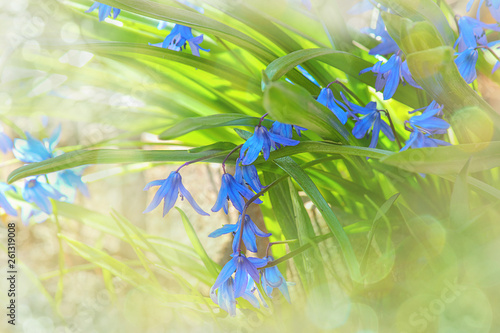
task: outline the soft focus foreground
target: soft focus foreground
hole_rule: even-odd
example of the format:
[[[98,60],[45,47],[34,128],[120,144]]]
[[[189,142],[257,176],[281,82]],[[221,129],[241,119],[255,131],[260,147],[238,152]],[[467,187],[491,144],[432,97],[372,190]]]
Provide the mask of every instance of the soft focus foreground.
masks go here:
[[[8,280],[2,278],[0,298],[3,309],[14,299],[16,307],[15,327],[6,316],[0,323],[1,332],[449,332],[498,332],[500,321],[494,314],[499,309],[500,193],[500,165],[499,34],[500,2],[491,0],[463,1],[402,0],[366,1],[233,1],[129,0],[89,1],[0,1],[2,44],[0,63],[1,222],[2,274],[8,276],[8,223],[16,223],[15,248],[17,275],[15,298],[8,294]]]

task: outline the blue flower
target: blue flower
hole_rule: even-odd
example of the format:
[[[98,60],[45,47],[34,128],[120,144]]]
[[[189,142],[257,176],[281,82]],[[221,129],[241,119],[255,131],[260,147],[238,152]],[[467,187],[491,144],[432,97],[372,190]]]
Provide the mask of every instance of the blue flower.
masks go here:
[[[455,54],[459,56],[454,60],[456,64],[461,75],[468,84],[472,83],[477,77],[476,69],[476,65],[478,58],[478,50],[472,47],[470,47],[460,53]]]
[[[234,281],[231,275],[228,279],[221,283],[219,287],[211,290],[210,296],[214,303],[219,304],[220,308],[229,313],[230,316],[236,316],[236,303],[234,289]],[[216,290],[219,292],[216,295]]]
[[[271,127],[270,132],[277,135],[290,139],[294,138],[293,137],[293,134],[292,129],[295,129],[297,135],[301,136],[301,131],[305,131],[308,129],[295,125],[281,123],[277,121],[274,121]],[[277,147],[280,148],[280,144],[276,144]]]
[[[33,178],[29,179],[28,178],[25,184],[24,190],[22,194],[24,199],[28,202],[35,203],[41,210],[47,214],[51,214],[53,209],[52,204],[49,198],[60,200],[65,197],[65,196],[55,189],[55,188],[48,184],[37,180],[37,176]]]
[[[34,138],[27,132],[26,133],[27,139],[15,139],[13,152],[16,158],[23,162],[28,163],[39,162],[53,157],[55,147],[59,141],[61,128],[62,127],[58,126],[49,139],[44,139],[41,141]]]
[[[0,207],[3,208],[5,212],[9,215],[13,216],[17,216],[17,212],[8,201],[4,193],[7,191],[11,190],[17,192],[15,188],[11,185],[8,185],[2,182],[0,182]]]
[[[265,233],[260,230],[251,219],[248,214],[246,215],[245,222],[243,226],[243,234],[242,238],[243,242],[248,250],[255,253],[258,251],[256,241],[256,236],[263,237],[267,237],[271,236],[271,233]],[[218,237],[224,234],[233,233],[234,235],[233,242],[232,246],[233,252],[237,252],[240,237],[241,227],[241,213],[236,224],[227,224],[211,233],[208,237],[214,238]]]
[[[40,210],[35,208],[30,204],[26,204],[26,206],[21,206],[21,219],[24,225],[29,225],[30,220],[32,220],[36,223],[41,223],[47,220],[49,216],[47,214]]]
[[[287,283],[282,275],[279,270],[277,266],[272,266],[262,270],[262,285],[266,294],[270,297],[274,288],[278,288],[285,298],[289,303],[291,302],[289,293]],[[266,259],[268,263],[274,260],[272,256],[268,256],[263,259]]]
[[[498,22],[500,22],[500,0],[481,0],[478,6],[477,15],[477,17],[479,20],[481,7],[485,1],[486,1],[486,5],[494,19]],[[471,10],[472,5],[475,0],[470,0],[467,4],[466,8],[467,12]]]
[[[238,158],[236,162],[236,166],[234,178],[235,178],[237,182],[243,185],[247,184],[257,193],[261,191],[261,190],[266,187],[262,185],[260,181],[256,167],[253,165],[241,165],[240,167],[241,158]]]
[[[442,114],[443,106],[439,106],[436,101],[432,101],[429,106],[425,108],[421,115],[414,116],[406,123],[410,123],[410,127],[405,126],[406,129],[411,132],[410,137],[401,151],[407,150],[410,146],[412,148],[435,147],[442,145],[450,145],[450,143],[430,137],[434,134],[441,134],[446,133],[446,131],[450,126],[446,121],[435,116]],[[409,113],[413,113],[420,110],[415,110]]]
[[[317,86],[319,87],[320,86],[316,79],[308,72],[302,66],[298,65],[297,68],[306,78],[312,82]]]
[[[422,133],[431,134],[441,134],[446,133],[446,130],[451,126],[446,121],[435,116],[442,114],[443,106],[440,106],[436,101],[432,101],[424,110],[421,115],[417,115],[410,118],[409,123],[412,127],[417,126]],[[422,109],[418,109],[409,113],[413,113]]]
[[[99,12],[99,20],[100,22],[104,21],[107,17],[111,15],[111,12],[113,12],[113,19],[116,19],[120,13],[121,10],[117,8],[97,2],[93,2],[95,3],[86,11],[84,12],[89,13],[93,11],[98,8]]]
[[[158,206],[162,200],[164,200],[163,213],[164,217],[174,205],[180,193],[181,199],[186,198],[196,212],[202,215],[208,216],[209,214],[202,210],[195,201],[188,190],[183,186],[181,175],[176,171],[172,171],[167,179],[155,180],[147,184],[143,191],[149,190],[152,186],[160,186],[152,201],[143,213],[148,213]]]
[[[263,303],[265,307],[268,307],[267,303],[266,303],[256,285],[253,279],[248,279],[248,284],[244,294],[240,297],[242,297],[247,300],[250,304],[256,308],[260,308],[260,306],[259,299],[254,295],[255,291],[259,296],[260,299]]]
[[[362,74],[371,71],[377,75],[375,86],[376,90],[380,92],[383,88],[383,94],[384,100],[390,99],[395,93],[400,82],[404,82],[405,81],[414,87],[422,89],[413,79],[409,70],[406,60],[403,62],[398,52],[390,57],[388,61],[383,64],[381,60],[373,66],[363,70],[358,74]]]
[[[11,138],[3,132],[3,130],[1,126],[0,127],[0,150],[5,154],[12,150],[13,146],[13,142]]]
[[[372,138],[369,147],[374,149],[377,145],[380,131],[381,131],[390,139],[388,140],[394,141],[395,137],[389,125],[384,121],[381,118],[380,112],[378,111],[376,106],[376,102],[371,102],[366,105],[366,107],[362,107],[349,102],[349,106],[354,113],[358,113],[365,116],[361,118],[356,122],[352,132],[354,136],[358,139],[363,138],[368,132],[372,127]]]
[[[228,306],[234,304],[233,300],[244,295],[247,289],[250,279],[252,279],[256,284],[259,283],[259,274],[257,269],[266,265],[267,261],[263,259],[255,258],[247,258],[246,255],[234,253],[232,258],[222,269],[210,291],[210,296],[216,304],[224,304],[226,308],[232,308]],[[234,280],[232,287],[234,294],[230,291],[231,286],[231,282],[227,282],[232,278],[233,273],[235,273]],[[218,289],[218,295],[215,294]],[[225,310],[231,313],[231,312],[223,308]]]
[[[380,12],[378,16],[375,29],[367,28],[361,29],[361,32],[376,37],[377,40],[380,40],[380,43],[369,51],[369,55],[385,55],[399,51],[399,47],[387,31]]]
[[[235,208],[241,213],[243,210],[245,204],[244,197],[248,200],[254,196],[254,193],[245,186],[239,183],[231,174],[226,173],[222,175],[221,185],[217,199],[215,205],[210,209],[214,212],[217,212],[222,208],[227,215],[228,211],[228,201],[230,200]],[[258,199],[253,202],[261,204],[263,202],[259,199]]]
[[[196,56],[200,56],[199,49],[209,52],[209,49],[204,49],[198,45],[203,41],[203,34],[196,37],[194,37],[192,33],[192,28],[178,24],[176,24],[171,31],[166,37],[162,43],[153,44],[149,43],[149,45],[158,47],[165,48],[176,51],[181,51],[182,47],[186,48],[186,43],[189,43],[191,50],[192,54]]]
[[[248,165],[254,162],[262,150],[265,161],[269,158],[271,148],[275,149],[277,148],[276,143],[285,146],[293,146],[298,145],[299,141],[291,139],[269,132],[264,126],[258,125],[255,129],[254,133],[243,145],[240,152],[240,156],[243,165]]]
[[[342,124],[346,123],[349,116],[349,110],[347,106],[343,103],[335,98],[331,89],[327,87],[322,89],[316,101],[325,106],[332,111]],[[341,95],[343,98],[345,96]]]
[[[67,197],[67,202],[73,202],[77,191],[78,189],[84,196],[89,197],[89,193],[86,184],[81,181],[83,169],[77,171],[69,169],[62,171],[57,173],[57,178],[55,183],[55,187],[62,193]]]

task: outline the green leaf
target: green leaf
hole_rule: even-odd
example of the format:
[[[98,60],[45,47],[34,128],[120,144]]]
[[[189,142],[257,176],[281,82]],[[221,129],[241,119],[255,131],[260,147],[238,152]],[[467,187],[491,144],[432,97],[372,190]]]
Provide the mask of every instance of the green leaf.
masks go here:
[[[202,158],[206,158],[205,162],[216,162],[220,163],[229,152],[229,150],[222,152],[207,151],[190,153],[191,150],[133,150],[99,149],[97,150],[80,150],[66,153],[62,155],[41,162],[33,163],[21,167],[11,172],[8,178],[8,182],[11,183],[20,179],[30,176],[49,173],[84,165],[97,164],[136,163],[149,162],[184,162]],[[387,151],[362,147],[345,146],[323,142],[314,142],[302,142],[296,146],[285,147],[271,153],[269,160],[281,157],[308,152],[324,153],[329,154],[341,154],[379,158],[392,154],[393,153]],[[251,135],[251,133],[237,129],[238,133],[244,133],[246,137]],[[254,164],[261,164],[265,162],[261,156]]]
[[[361,277],[358,262],[351,244],[341,224],[323,197],[316,186],[304,171],[294,160],[289,157],[285,157],[273,161],[292,177],[306,193],[319,210],[328,226],[334,235],[338,242],[352,279],[355,281],[361,281]]]
[[[469,159],[472,158],[469,168],[470,173],[487,170],[500,166],[500,141],[477,144],[467,144],[429,148],[425,148],[411,149],[393,154],[392,155],[381,159],[381,162],[401,168],[412,172],[434,174],[458,174]]]
[[[285,82],[274,82],[267,86],[264,95],[264,107],[269,114],[278,121],[285,123],[289,123],[292,118],[295,124],[311,130],[315,132],[323,138],[338,141],[345,142],[350,134],[330,110],[314,100],[314,98],[302,87]]]
[[[179,212],[183,221],[184,227],[194,249],[204,264],[207,269],[214,279],[219,275],[220,267],[209,257],[199,239],[195,231],[186,214],[179,208],[175,207]]]
[[[259,122],[259,118],[246,116],[241,114],[217,114],[204,117],[197,117],[187,118],[182,120],[159,135],[159,139],[164,140],[171,140],[191,132],[204,129],[228,126],[256,126]],[[269,120],[265,120],[264,124],[270,125],[271,121]]]

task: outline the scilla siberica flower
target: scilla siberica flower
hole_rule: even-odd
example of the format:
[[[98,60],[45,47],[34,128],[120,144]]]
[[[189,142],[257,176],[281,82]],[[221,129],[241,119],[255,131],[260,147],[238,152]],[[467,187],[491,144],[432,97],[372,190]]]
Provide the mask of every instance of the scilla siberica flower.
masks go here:
[[[198,45],[203,41],[203,34],[196,37],[194,37],[192,33],[192,28],[178,24],[176,24],[171,31],[169,35],[167,35],[163,42],[155,44],[149,43],[149,45],[158,47],[165,48],[176,51],[181,51],[182,47],[186,48],[186,43],[189,43],[191,50],[192,54],[196,56],[200,56],[199,49],[207,52],[211,51],[208,49],[204,49]]]
[[[0,150],[5,154],[12,150],[13,146],[13,142],[11,138],[3,132],[3,129],[0,125]]]
[[[47,214],[51,214],[53,209],[52,204],[49,198],[59,200],[66,197],[50,185],[44,182],[38,181],[38,177],[34,177],[26,180],[25,186],[22,194],[24,199],[28,202],[35,203],[40,209],[42,211]]]
[[[245,186],[239,183],[231,174],[226,173],[222,175],[221,185],[215,205],[210,209],[214,212],[218,211],[222,208],[227,215],[228,211],[228,201],[232,202],[234,207],[241,213],[243,210],[245,204],[244,197],[248,200],[254,196],[254,193]],[[263,202],[259,199],[253,201],[259,204]]]
[[[113,19],[116,19],[120,13],[121,10],[117,8],[97,2],[93,2],[95,3],[86,11],[84,12],[89,13],[91,12],[98,8],[99,14],[99,21],[101,22],[105,20],[108,16],[111,16],[111,12],[113,12]]]
[[[67,197],[67,202],[73,202],[75,198],[77,189],[85,196],[89,198],[89,193],[86,184],[82,182],[81,178],[83,169],[75,170],[68,169],[59,172],[55,175],[57,176],[56,181],[54,185],[57,189]]]
[[[235,299],[244,295],[247,289],[250,277],[256,284],[259,283],[259,274],[257,268],[263,267],[267,264],[267,260],[256,258],[248,258],[244,255],[240,253],[234,253],[232,258],[222,269],[210,291],[210,296],[214,303],[225,306],[220,308],[222,308],[230,314],[235,316]],[[232,277],[233,273],[235,273],[234,280]]]
[[[500,0],[480,0],[478,7],[477,13],[477,17],[479,20],[480,14],[481,6],[485,3],[494,19],[498,22],[500,22]],[[469,12],[475,0],[470,0],[467,4],[466,11]]]
[[[277,135],[290,139],[292,139],[293,135],[292,129],[295,129],[297,135],[301,136],[301,131],[305,131],[308,129],[295,125],[281,123],[277,121],[274,121],[271,127],[270,132]]]
[[[15,139],[13,152],[15,157],[21,161],[27,163],[39,162],[53,157],[54,150],[59,140],[60,136],[61,127],[58,126],[49,139],[44,139],[41,141],[34,138],[27,132],[26,133],[27,139]]]
[[[254,162],[262,150],[264,159],[268,160],[271,148],[275,149],[277,148],[277,144],[285,146],[293,146],[298,145],[299,141],[292,139],[287,138],[277,134],[271,133],[262,125],[257,125],[255,129],[254,133],[243,145],[240,152],[240,157],[243,165],[248,165]]]
[[[405,81],[414,87],[422,89],[413,79],[409,70],[405,59],[404,63],[399,55],[400,52],[397,53],[391,56],[387,62],[383,63],[380,61],[373,66],[360,71],[361,74],[371,71],[377,75],[375,86],[376,90],[379,91],[383,90],[383,94],[384,100],[390,99],[395,93],[400,82],[404,82]]]
[[[287,284],[283,276],[279,270],[277,266],[272,266],[267,268],[263,269],[261,273],[262,285],[266,294],[270,297],[274,288],[278,288],[285,298],[289,303],[291,302]],[[266,259],[268,263],[274,260],[272,256],[268,256],[263,259]]]
[[[342,124],[346,123],[349,116],[349,110],[347,106],[343,103],[335,98],[331,89],[327,87],[322,89],[316,101],[325,106],[332,111]],[[344,97],[343,95],[340,96]]]
[[[262,185],[260,181],[256,167],[253,165],[240,165],[241,160],[239,157],[236,162],[235,174],[234,177],[236,181],[242,185],[248,184],[256,194],[266,187]]]
[[[183,186],[181,175],[176,171],[172,171],[167,179],[155,180],[147,184],[143,191],[149,190],[152,186],[160,186],[152,201],[143,213],[148,213],[158,206],[162,200],[164,200],[163,211],[163,216],[165,216],[174,205],[180,193],[181,198],[186,198],[196,212],[202,215],[208,216],[209,214],[203,211],[198,205],[187,189]]]
[[[389,125],[383,120],[381,118],[380,112],[377,108],[376,102],[370,102],[364,107],[359,106],[355,104],[349,102],[348,104],[351,109],[354,113],[358,113],[364,115],[356,123],[354,127],[352,132],[354,136],[358,139],[363,138],[368,132],[372,127],[372,138],[369,147],[374,149],[377,145],[380,131],[381,131],[390,139],[388,140],[394,141],[395,137]]]
[[[436,101],[432,101],[429,106],[425,108],[421,115],[414,116],[407,122],[410,126],[409,128],[405,126],[406,130],[411,131],[410,137],[401,151],[407,150],[410,147],[415,148],[432,147],[436,147],[439,145],[450,145],[450,143],[430,137],[434,134],[441,134],[446,133],[446,131],[450,126],[446,121],[436,116],[442,113],[443,106],[439,106]],[[421,109],[417,109],[409,113],[413,113]]]
[[[6,183],[0,182],[0,207],[4,210],[6,214],[13,216],[17,216],[17,212],[8,201],[4,193],[7,191],[11,190],[17,192],[14,186],[5,184]]]
[[[256,241],[256,236],[263,237],[267,237],[271,236],[271,233],[265,233],[260,230],[251,219],[247,214],[245,221],[243,225],[243,233],[242,238],[243,242],[248,250],[255,253],[258,251]],[[241,213],[236,224],[227,224],[211,233],[208,237],[214,238],[218,237],[224,234],[233,233],[234,235],[233,242],[232,246],[233,252],[237,252],[240,237],[241,229],[241,219]]]

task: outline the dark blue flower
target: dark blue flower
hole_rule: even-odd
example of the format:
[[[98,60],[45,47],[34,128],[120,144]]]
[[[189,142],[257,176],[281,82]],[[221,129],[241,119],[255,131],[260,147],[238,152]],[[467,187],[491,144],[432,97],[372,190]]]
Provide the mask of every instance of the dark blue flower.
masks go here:
[[[0,126],[0,150],[5,154],[12,150],[13,146],[13,142],[11,138],[3,132],[3,130]]]
[[[234,298],[235,299],[244,295],[247,289],[250,278],[257,284],[259,283],[259,274],[257,269],[266,265],[267,261],[263,259],[255,258],[247,258],[246,255],[234,253],[232,258],[222,269],[210,291],[210,295],[213,301],[217,304],[232,304],[233,294],[225,288],[231,288],[231,283],[226,281],[232,278],[233,273],[235,273],[233,286]],[[217,289],[219,291],[217,296],[216,293]],[[222,296],[222,300],[218,298]]]
[[[349,110],[347,106],[343,103],[335,98],[331,89],[327,87],[322,89],[316,101],[325,106],[332,111],[342,124],[346,123],[349,116]]]
[[[186,198],[198,214],[208,216],[209,214],[203,211],[198,205],[187,189],[183,186],[181,175],[176,171],[172,171],[167,179],[155,180],[147,184],[143,191],[149,190],[152,186],[160,186],[152,201],[143,213],[148,213],[158,206],[162,200],[164,200],[163,213],[164,217],[174,205],[180,193],[181,199]]]
[[[0,182],[0,207],[3,208],[6,213],[7,214],[13,216],[17,216],[17,212],[8,201],[4,193],[7,191],[11,190],[17,192],[15,188],[11,185],[8,185],[2,182]]]
[[[301,136],[301,131],[305,131],[308,129],[295,125],[281,123],[277,121],[274,121],[271,127],[270,132],[277,135],[290,139],[294,138],[293,137],[293,133],[292,129],[295,129],[296,133],[300,136]],[[280,144],[276,144],[278,148],[280,148]]]
[[[478,6],[477,15],[477,19],[479,19],[480,15],[480,11],[484,1],[494,19],[498,22],[500,22],[500,0],[480,0],[480,2]],[[470,0],[467,4],[466,8],[467,12],[471,10],[472,5],[475,0]]]
[[[352,103],[349,103],[349,106],[354,113],[358,113],[364,115],[356,123],[354,127],[352,132],[355,137],[359,139],[363,138],[367,134],[370,129],[372,129],[372,138],[369,147],[374,149],[377,145],[380,131],[381,131],[390,139],[388,140],[394,141],[395,137],[389,125],[383,120],[382,121],[380,113],[377,109],[376,102],[371,102],[366,105],[366,107],[362,107]]]
[[[363,70],[358,74],[362,74],[371,71],[377,75],[375,86],[376,90],[379,91],[383,90],[383,95],[385,100],[390,99],[395,93],[400,82],[404,82],[405,81],[414,87],[422,89],[413,79],[409,70],[406,60],[403,62],[398,52],[390,57],[388,61],[383,64],[381,60],[373,66]]]
[[[436,147],[441,145],[442,146],[447,146],[451,144],[442,140],[436,139],[431,137],[431,134],[425,134],[420,131],[416,126],[412,126],[411,129],[406,128],[411,132],[409,140],[405,144],[405,146],[400,150],[402,151],[406,150],[411,147],[412,148]]]
[[[239,183],[231,174],[226,173],[222,175],[221,185],[217,199],[215,204],[212,208],[212,212],[217,212],[222,208],[227,215],[228,211],[228,201],[230,200],[235,208],[241,213],[243,210],[245,204],[244,197],[248,200],[254,196],[254,193],[245,186]],[[253,202],[258,203],[263,203],[259,198]]]
[[[49,184],[40,181],[35,177],[27,180],[25,184],[24,190],[22,194],[24,199],[28,202],[35,203],[41,210],[47,214],[51,214],[53,209],[52,204],[49,198],[60,200],[66,197]]]
[[[67,197],[67,202],[73,202],[76,195],[76,191],[79,190],[84,196],[89,197],[88,189],[85,183],[81,180],[83,169],[79,170],[74,170],[68,169],[63,171],[58,172],[56,181],[54,185],[57,189]]]
[[[266,187],[262,185],[260,181],[256,167],[253,165],[240,165],[241,160],[239,157],[236,162],[236,166],[234,178],[242,185],[248,184],[256,194]]]
[[[49,139],[44,139],[41,141],[34,138],[27,132],[26,133],[27,139],[15,139],[13,152],[16,158],[23,162],[28,163],[39,162],[53,157],[55,147],[59,141],[61,128],[62,127],[58,126]]]
[[[265,161],[269,158],[271,148],[275,149],[277,148],[276,143],[285,146],[293,146],[298,145],[299,141],[291,139],[269,132],[264,126],[258,125],[255,129],[254,133],[243,145],[240,152],[240,156],[243,165],[248,165],[254,162],[262,150]]]
[[[111,12],[113,12],[113,19],[116,19],[120,13],[121,10],[117,8],[97,2],[93,2],[95,3],[86,11],[84,12],[89,13],[93,11],[98,8],[99,12],[99,20],[100,22],[105,20],[108,16],[111,16]]]
[[[248,250],[255,253],[258,251],[256,241],[256,236],[263,237],[267,237],[271,236],[271,233],[266,233],[261,231],[255,224],[247,214],[243,228],[243,232],[242,239],[245,245]],[[209,237],[215,238],[220,236],[224,234],[233,233],[234,235],[232,247],[233,248],[233,252],[237,252],[240,237],[241,227],[241,213],[236,224],[227,224],[211,233]]]
[[[149,45],[158,47],[165,48],[176,51],[181,51],[183,47],[186,48],[186,43],[189,43],[191,50],[192,54],[196,56],[200,56],[199,49],[209,52],[209,49],[204,49],[198,45],[203,41],[203,34],[196,37],[194,37],[192,33],[192,28],[178,24],[176,24],[171,31],[166,37],[162,43],[153,44],[149,43]]]
[[[277,266],[272,266],[262,270],[262,285],[266,294],[270,297],[274,288],[278,288],[285,298],[289,303],[291,302],[287,284],[283,276],[280,272]],[[263,259],[266,259],[268,263],[274,260],[272,256],[268,256]]]

